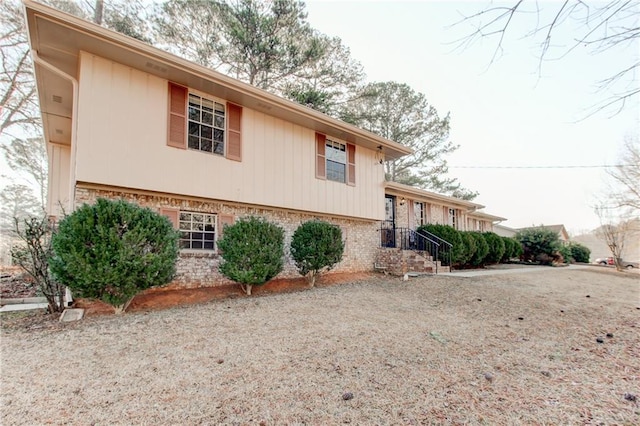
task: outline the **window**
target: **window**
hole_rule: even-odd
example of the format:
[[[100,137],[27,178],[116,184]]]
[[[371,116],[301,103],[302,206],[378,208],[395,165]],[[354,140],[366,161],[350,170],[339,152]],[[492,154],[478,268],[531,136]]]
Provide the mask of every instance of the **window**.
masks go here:
[[[242,161],[242,107],[231,103],[226,103],[190,91],[185,87],[169,81],[168,116],[168,130],[167,145],[175,148],[196,150],[225,156],[229,160]]]
[[[332,141],[327,138],[325,151],[326,159],[326,176],[328,180],[345,183],[346,181],[346,145],[341,143]]]
[[[224,155],[225,117],[225,105],[206,98],[190,93],[189,92],[188,111],[188,148],[217,154]]]
[[[416,227],[420,226],[425,224],[425,212],[424,203],[420,202],[414,202],[414,206],[413,210],[414,214],[414,222]]]
[[[453,227],[457,229],[456,211],[455,209],[449,208],[448,211],[448,224]]]
[[[356,147],[352,144],[328,140],[324,134],[316,133],[316,178],[324,180],[326,179],[346,184],[352,186],[356,186],[356,174],[355,167]]]
[[[189,212],[180,212],[179,219],[180,241],[180,249],[215,250],[216,224],[216,215],[212,214]]]

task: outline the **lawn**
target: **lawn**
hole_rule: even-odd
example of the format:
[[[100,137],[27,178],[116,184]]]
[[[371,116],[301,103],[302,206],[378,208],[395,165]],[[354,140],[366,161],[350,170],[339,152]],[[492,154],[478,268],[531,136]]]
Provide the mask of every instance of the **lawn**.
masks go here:
[[[637,274],[619,273],[594,267],[586,269],[548,268],[542,271],[470,278],[430,276],[403,281],[381,275],[354,283],[328,286],[291,293],[219,300],[199,305],[115,316],[94,316],[75,323],[62,324],[14,314],[2,316],[1,368],[2,424],[157,424],[314,424],[640,424],[640,282]]]

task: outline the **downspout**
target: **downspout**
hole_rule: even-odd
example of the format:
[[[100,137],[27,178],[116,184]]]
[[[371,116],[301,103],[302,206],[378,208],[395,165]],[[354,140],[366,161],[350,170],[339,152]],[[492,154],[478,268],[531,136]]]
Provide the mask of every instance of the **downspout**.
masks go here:
[[[77,137],[77,117],[79,85],[77,79],[68,74],[41,58],[39,56],[35,50],[32,50],[32,56],[35,63],[45,68],[66,80],[71,81],[73,89],[72,110],[71,143],[70,173],[69,178],[69,199],[67,207],[66,206],[68,212],[72,212],[75,208],[76,165]]]

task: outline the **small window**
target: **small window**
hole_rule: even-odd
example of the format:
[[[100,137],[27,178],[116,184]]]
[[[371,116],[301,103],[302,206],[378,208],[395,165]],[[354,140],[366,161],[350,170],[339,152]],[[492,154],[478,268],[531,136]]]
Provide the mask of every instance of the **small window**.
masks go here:
[[[346,182],[346,172],[347,160],[346,145],[341,143],[332,141],[328,139],[326,141],[326,149],[325,153],[326,159],[326,179],[334,181],[344,183]]]
[[[216,154],[220,155],[224,155],[225,130],[225,106],[218,102],[190,93],[188,105],[188,148]]]
[[[425,224],[425,212],[424,203],[420,202],[414,202],[414,209],[413,207],[415,226],[417,227]]]
[[[180,229],[180,249],[210,250],[215,250],[216,224],[216,215],[203,213],[189,212],[180,212],[179,231]]]

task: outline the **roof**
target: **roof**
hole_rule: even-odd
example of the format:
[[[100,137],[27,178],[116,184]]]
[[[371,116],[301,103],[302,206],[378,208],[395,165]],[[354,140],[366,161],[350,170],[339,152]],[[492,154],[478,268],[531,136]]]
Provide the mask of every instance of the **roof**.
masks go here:
[[[387,181],[385,184],[385,192],[389,194],[402,196],[405,195],[414,197],[419,200],[436,200],[448,205],[451,205],[466,209],[468,211],[473,211],[478,210],[484,207],[483,205],[464,200],[458,198],[432,192],[400,183]]]
[[[488,220],[492,222],[499,222],[507,220],[507,218],[502,217],[489,214],[485,212],[481,211],[474,211],[474,212],[467,213],[469,217],[481,219]]]
[[[538,229],[543,228],[548,229],[552,231],[557,233],[566,232],[565,226],[561,224],[559,225],[545,225],[533,226],[529,227],[517,228],[517,230],[534,229]]]
[[[73,87],[68,77],[78,79],[78,58],[81,50],[186,86],[220,97],[229,101],[334,137],[371,149],[381,151],[387,159],[395,159],[412,153],[410,148],[351,125],[299,104],[285,99],[154,47],[140,41],[44,5],[28,0],[24,0],[25,12],[30,45],[34,59],[39,100],[45,134],[48,140],[55,143],[70,144],[73,109]]]

